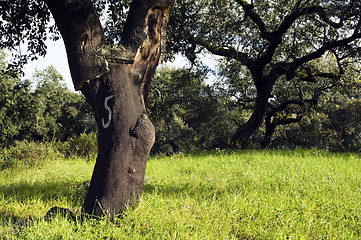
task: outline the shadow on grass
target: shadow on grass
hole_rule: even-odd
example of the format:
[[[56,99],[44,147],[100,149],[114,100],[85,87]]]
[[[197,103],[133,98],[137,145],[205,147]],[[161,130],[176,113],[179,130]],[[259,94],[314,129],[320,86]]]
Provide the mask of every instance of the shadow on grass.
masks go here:
[[[0,196],[4,196],[5,201],[7,198],[13,202],[24,202],[35,199],[43,201],[53,201],[54,199],[65,198],[71,201],[77,200],[83,192],[79,189],[77,189],[77,183],[71,182],[49,182],[45,183],[41,182],[30,183],[15,183],[4,185],[0,185]]]
[[[44,206],[46,203],[55,204],[58,199],[60,202],[64,199],[68,202],[72,202],[76,206],[81,206],[85,196],[86,192],[83,184],[78,184],[72,181],[66,182],[37,182],[29,184],[30,183],[14,183],[6,185],[0,185],[0,199],[2,199],[2,206],[0,206],[0,224],[7,224],[15,229],[20,229],[29,225],[35,220],[39,220],[43,219],[47,220],[45,215],[39,219],[31,215],[27,216],[23,216],[14,210],[18,206],[23,209],[25,204],[29,206],[35,202],[44,202]],[[7,209],[7,205],[12,206]]]
[[[156,194],[168,197],[173,197],[186,196],[194,198],[209,199],[213,199],[221,197],[236,192],[240,192],[242,191],[239,185],[231,183],[226,186],[217,186],[210,183],[180,183],[172,184],[174,183],[164,184],[150,183],[144,185],[143,190],[143,194]]]

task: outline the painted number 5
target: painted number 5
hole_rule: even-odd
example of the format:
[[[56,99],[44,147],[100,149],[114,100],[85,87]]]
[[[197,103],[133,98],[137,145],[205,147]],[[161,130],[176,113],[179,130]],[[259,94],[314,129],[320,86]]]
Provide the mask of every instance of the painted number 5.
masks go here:
[[[108,112],[108,120],[105,124],[104,118],[102,118],[102,125],[104,129],[108,128],[111,122],[112,111],[111,110],[109,106],[108,105],[108,101],[114,97],[114,95],[109,95],[111,96],[106,97],[104,103],[105,108]]]

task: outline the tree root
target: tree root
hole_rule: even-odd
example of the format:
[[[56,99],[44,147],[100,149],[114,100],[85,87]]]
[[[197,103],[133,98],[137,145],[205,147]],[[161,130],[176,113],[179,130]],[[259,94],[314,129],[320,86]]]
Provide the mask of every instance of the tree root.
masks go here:
[[[73,209],[68,209],[55,206],[56,207],[53,207],[48,211],[44,217],[45,220],[51,220],[54,216],[59,215],[66,217],[74,221],[76,221],[78,216],[76,213],[77,212]]]

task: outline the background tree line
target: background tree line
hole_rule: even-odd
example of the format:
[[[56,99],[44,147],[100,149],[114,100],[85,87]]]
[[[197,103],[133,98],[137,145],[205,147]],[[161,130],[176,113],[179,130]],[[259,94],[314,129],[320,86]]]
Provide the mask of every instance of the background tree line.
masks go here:
[[[150,93],[148,109],[157,132],[157,137],[153,152],[173,152],[232,147],[236,145],[243,147],[273,147],[277,148],[312,147],[339,150],[359,150],[360,142],[358,119],[360,100],[360,46],[361,6],[359,1],[246,1],[240,0],[212,1],[179,0],[170,21],[166,60],[172,60],[177,53],[186,56],[192,65],[190,69],[163,69],[158,72]],[[1,143],[6,146],[17,140],[32,139],[40,141],[61,140],[95,130],[95,124],[90,111],[81,95],[70,92],[65,88],[60,75],[50,68],[35,74],[33,80],[20,80],[5,68],[6,63],[2,60],[1,91]],[[217,81],[210,85],[205,83],[209,71],[202,65],[201,56],[205,53],[221,56],[215,73]]]
[[[4,54],[1,54],[0,59],[0,129],[0,146],[8,146],[14,144],[15,141],[29,140],[40,141],[64,141],[72,137],[77,137],[83,133],[87,133],[96,131],[96,126],[91,109],[80,94],[70,91],[65,85],[63,77],[51,66],[44,70],[35,72],[32,79],[20,79],[18,75],[8,69]]]
[[[153,154],[162,153],[168,154],[198,150],[232,147],[232,136],[239,125],[247,121],[252,112],[257,92],[247,71],[240,72],[237,62],[232,63],[221,60],[218,65],[216,81],[206,84],[210,69],[194,67],[190,69],[183,68],[177,69],[166,67],[160,68],[155,78],[149,98],[149,113],[156,130],[156,142],[152,150]],[[247,147],[256,148],[262,147],[283,148],[292,148],[296,147],[359,151],[361,144],[361,126],[359,122],[361,111],[360,87],[361,81],[358,65],[351,65],[339,79],[325,77],[316,81],[309,79],[295,78],[291,81],[281,81],[275,86],[268,108],[266,120],[250,139]],[[0,132],[0,140],[3,147],[12,145],[17,141],[65,141],[79,136],[84,133],[96,133],[96,124],[89,106],[81,95],[71,91],[65,86],[63,78],[53,67],[35,72],[31,80],[21,80],[12,72],[7,70],[3,53],[1,59]],[[337,62],[325,59],[317,65],[326,69]]]
[[[221,60],[216,82],[206,84],[207,72],[189,69],[174,69],[164,68],[159,71],[154,81],[154,86],[150,96],[149,110],[152,121],[156,127],[156,142],[152,152],[159,152],[172,153],[181,151],[200,150],[219,148],[233,148],[232,137],[240,124],[245,123],[252,113],[255,102],[256,94],[252,80],[246,73],[240,74],[238,66],[234,72],[227,62],[227,68]],[[339,151],[361,151],[361,125],[359,120],[361,111],[360,86],[360,70],[357,65],[347,69],[341,78],[320,77],[317,81],[295,78],[291,81],[280,81],[275,86],[269,102],[265,121],[262,125],[251,137],[247,145],[250,148],[259,148],[264,147],[292,149],[296,147],[325,149]],[[327,60],[317,66],[326,68],[334,62]]]
[[[252,82],[251,88],[246,90],[239,84],[233,88],[239,96],[252,94],[241,101],[252,102],[253,110],[247,120],[239,125],[232,137],[232,144],[242,148],[247,146],[251,136],[255,134],[261,125],[266,121],[266,137],[262,143],[264,147],[270,145],[270,137],[277,126],[299,121],[310,106],[317,103],[322,93],[339,81],[347,70],[355,67],[354,63],[360,62],[361,32],[361,2],[352,0],[348,1],[291,0],[265,1],[228,0],[224,1],[215,0],[209,1],[179,0],[170,22],[168,54],[171,59],[174,54],[182,54],[188,58],[192,64],[196,66],[201,64],[200,56],[205,53],[220,56],[223,60],[224,70],[230,72],[227,78],[234,79],[245,76]],[[297,91],[290,91],[289,97],[281,99],[274,96],[282,85],[288,91],[293,84]],[[312,85],[313,92],[306,91],[307,85]],[[289,112],[290,106],[294,109],[299,108],[294,113]],[[318,90],[314,89],[313,85],[318,85]],[[330,62],[327,64],[319,64],[322,62]],[[280,115],[287,115],[286,119]]]

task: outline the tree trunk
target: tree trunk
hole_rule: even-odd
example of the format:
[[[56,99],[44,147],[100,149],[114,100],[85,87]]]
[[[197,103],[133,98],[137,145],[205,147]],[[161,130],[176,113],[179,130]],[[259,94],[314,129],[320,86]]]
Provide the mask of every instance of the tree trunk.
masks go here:
[[[142,94],[139,93],[140,87],[138,84],[139,64],[128,65],[112,63],[109,66],[110,71],[99,79],[92,81],[81,89],[82,91],[93,107],[98,125],[98,155],[90,185],[83,207],[83,212],[97,216],[101,216],[105,215],[111,217],[120,213],[124,210],[126,206],[135,204],[141,195],[147,160],[155,138],[155,133],[153,125],[147,116]]]
[[[267,111],[268,107],[268,100],[272,90],[273,84],[270,83],[263,80],[263,84],[256,84],[257,92],[256,100],[254,109],[250,118],[247,122],[243,124],[238,128],[233,136],[232,141],[233,145],[239,148],[245,148],[247,144],[249,139],[252,135],[262,124],[265,118]],[[257,81],[260,82],[262,81]]]
[[[271,122],[271,117],[270,115],[269,120],[267,116],[265,123],[266,121],[266,129],[265,134],[263,140],[261,144],[261,148],[266,148],[270,145],[272,138],[272,136],[275,131],[277,125]]]
[[[97,13],[87,0],[46,0],[63,37],[68,57],[69,64],[75,88],[80,89],[93,109],[99,130],[98,137],[98,154],[89,189],[83,205],[82,212],[91,215],[113,217],[123,212],[127,206],[135,205],[141,195],[147,160],[155,139],[155,133],[154,128],[146,113],[146,105],[150,84],[154,76],[161,54],[161,45],[169,15],[174,5],[175,0],[134,0],[131,5],[123,32],[122,41],[118,46],[108,46],[104,41],[104,34]]]
[[[171,127],[170,120],[166,118],[165,120],[167,127],[168,131],[167,142],[168,143],[171,145],[173,152],[173,153],[178,154],[179,152],[179,148],[175,141],[175,137],[174,137],[172,132],[173,132]]]

